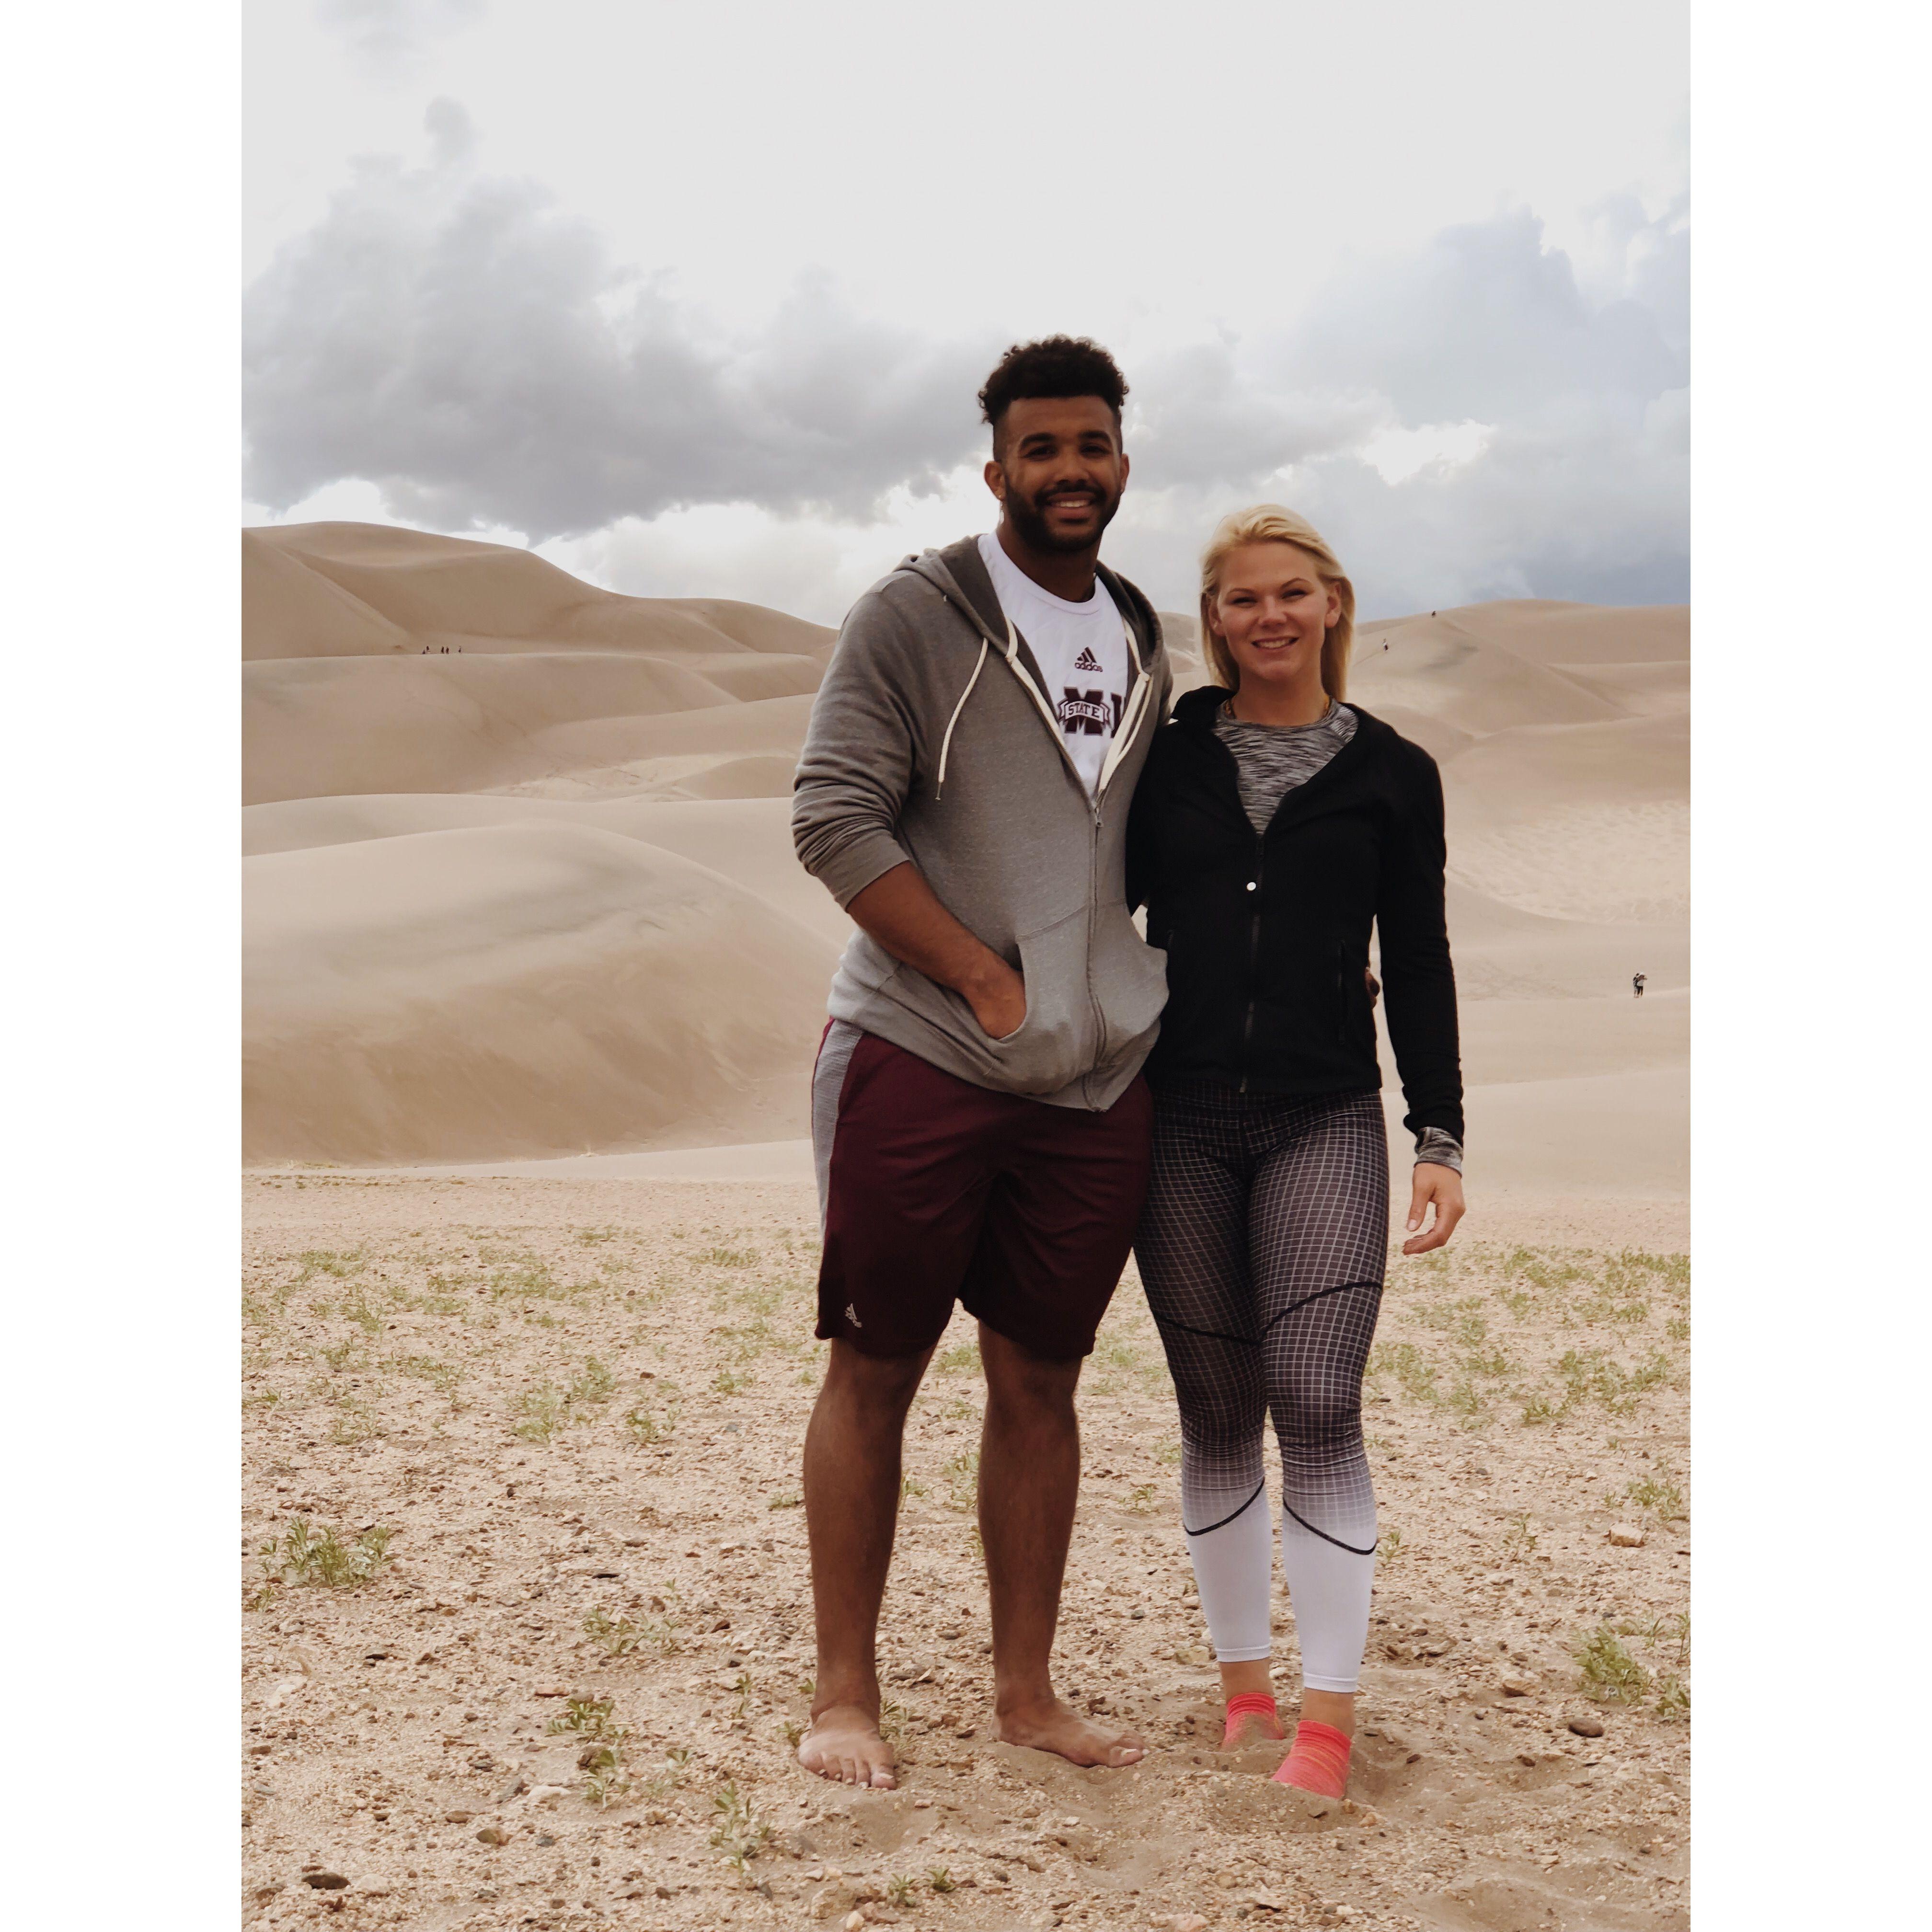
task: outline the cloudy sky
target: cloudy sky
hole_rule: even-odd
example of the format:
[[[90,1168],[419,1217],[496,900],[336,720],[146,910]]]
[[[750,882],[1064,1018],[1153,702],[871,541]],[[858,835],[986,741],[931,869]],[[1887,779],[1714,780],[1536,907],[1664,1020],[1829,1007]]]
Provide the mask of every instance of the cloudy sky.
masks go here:
[[[830,622],[900,554],[989,524],[974,392],[1006,343],[1055,329],[1095,335],[1126,370],[1132,481],[1106,554],[1168,608],[1190,605],[1193,554],[1221,512],[1264,497],[1302,508],[1341,550],[1371,616],[1502,596],[1674,602],[1688,595],[1688,141],[1684,8],[1647,0],[1165,5],[656,4],[656,0],[291,0],[249,10],[244,521],[357,517],[526,544],[594,581],[644,595],[736,595]]]

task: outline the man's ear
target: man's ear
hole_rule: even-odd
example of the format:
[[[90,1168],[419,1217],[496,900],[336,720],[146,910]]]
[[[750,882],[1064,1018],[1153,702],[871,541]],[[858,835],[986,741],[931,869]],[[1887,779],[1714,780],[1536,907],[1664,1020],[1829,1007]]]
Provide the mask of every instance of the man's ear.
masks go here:
[[[1006,494],[1006,480],[1002,466],[996,459],[989,458],[984,466],[982,475],[988,488],[998,501],[1004,506]]]

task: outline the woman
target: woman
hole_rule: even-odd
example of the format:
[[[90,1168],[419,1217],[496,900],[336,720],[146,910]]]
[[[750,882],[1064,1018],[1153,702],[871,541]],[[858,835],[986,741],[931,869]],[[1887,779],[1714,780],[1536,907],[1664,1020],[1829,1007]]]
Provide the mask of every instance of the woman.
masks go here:
[[[1264,1420],[1273,1414],[1283,1466],[1282,1553],[1303,1654],[1301,1720],[1278,1780],[1334,1798],[1343,1796],[1371,1594],[1376,1516],[1360,1428],[1360,1383],[1378,1312],[1388,1237],[1390,1185],[1368,962],[1371,926],[1378,929],[1389,1030],[1418,1148],[1405,1254],[1442,1246],[1462,1214],[1461,1092],[1454,986],[1444,924],[1443,812],[1439,776],[1428,754],[1344,698],[1354,615],[1354,590],[1326,543],[1301,517],[1269,504],[1224,519],[1203,555],[1202,643],[1218,683],[1186,694],[1152,745],[1129,827],[1129,899],[1148,906],[1148,940],[1167,951],[1169,998],[1148,1073],[1156,1097],[1153,1173],[1136,1252],[1181,1406],[1183,1525],[1227,1700],[1227,1744],[1281,1738],[1269,1666],[1273,1539],[1264,1462]]]

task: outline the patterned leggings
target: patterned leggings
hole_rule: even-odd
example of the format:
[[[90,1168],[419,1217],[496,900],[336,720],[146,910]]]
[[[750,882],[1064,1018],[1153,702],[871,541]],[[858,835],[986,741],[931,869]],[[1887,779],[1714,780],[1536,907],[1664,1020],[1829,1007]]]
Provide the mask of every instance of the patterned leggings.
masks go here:
[[[1300,1643],[1305,1686],[1354,1693],[1366,1636],[1376,1535],[1375,1499],[1361,1435],[1360,1386],[1378,1315],[1390,1210],[1387,1139],[1381,1101],[1374,1094],[1294,1101],[1202,1084],[1156,1089],[1152,1180],[1135,1244],[1139,1271],[1166,1348],[1180,1408],[1182,1523],[1217,1658],[1224,1663],[1268,1656],[1273,1536],[1266,1491],[1264,1425],[1273,1416],[1282,1467],[1282,1555]]]

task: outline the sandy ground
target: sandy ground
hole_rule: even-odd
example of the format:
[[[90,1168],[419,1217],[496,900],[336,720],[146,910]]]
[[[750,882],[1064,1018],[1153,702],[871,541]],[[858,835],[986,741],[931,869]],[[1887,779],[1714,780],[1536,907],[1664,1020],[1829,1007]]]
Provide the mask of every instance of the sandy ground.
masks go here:
[[[970,1506],[982,1392],[970,1333],[956,1322],[911,1418],[904,1517],[882,1638],[903,1787],[858,1795],[811,1779],[791,1758],[814,1666],[797,1454],[821,1358],[810,1336],[817,1232],[812,1193],[795,1182],[356,1177],[310,1169],[247,1178],[244,1916],[250,1924],[572,1928],[878,1924],[970,1928],[1347,1925],[1493,1932],[1676,1927],[1685,1923],[1688,1626],[1686,1215],[1676,1201],[1482,1201],[1448,1258],[1394,1263],[1366,1403],[1384,1538],[1351,1800],[1322,1813],[1268,1780],[1279,1754],[1222,1756],[1216,1688],[1177,1522],[1178,1430],[1159,1343],[1130,1274],[1083,1382],[1084,1486],[1056,1657],[1063,1692],[1140,1729],[1152,1749],[1132,1770],[1090,1772],[989,1740],[986,1603]],[[329,1585],[288,1555],[294,1525],[386,1554],[367,1580]],[[1628,1701],[1594,1702],[1575,1653],[1593,1638]],[[1285,1700],[1296,1680],[1286,1598],[1276,1617]]]

